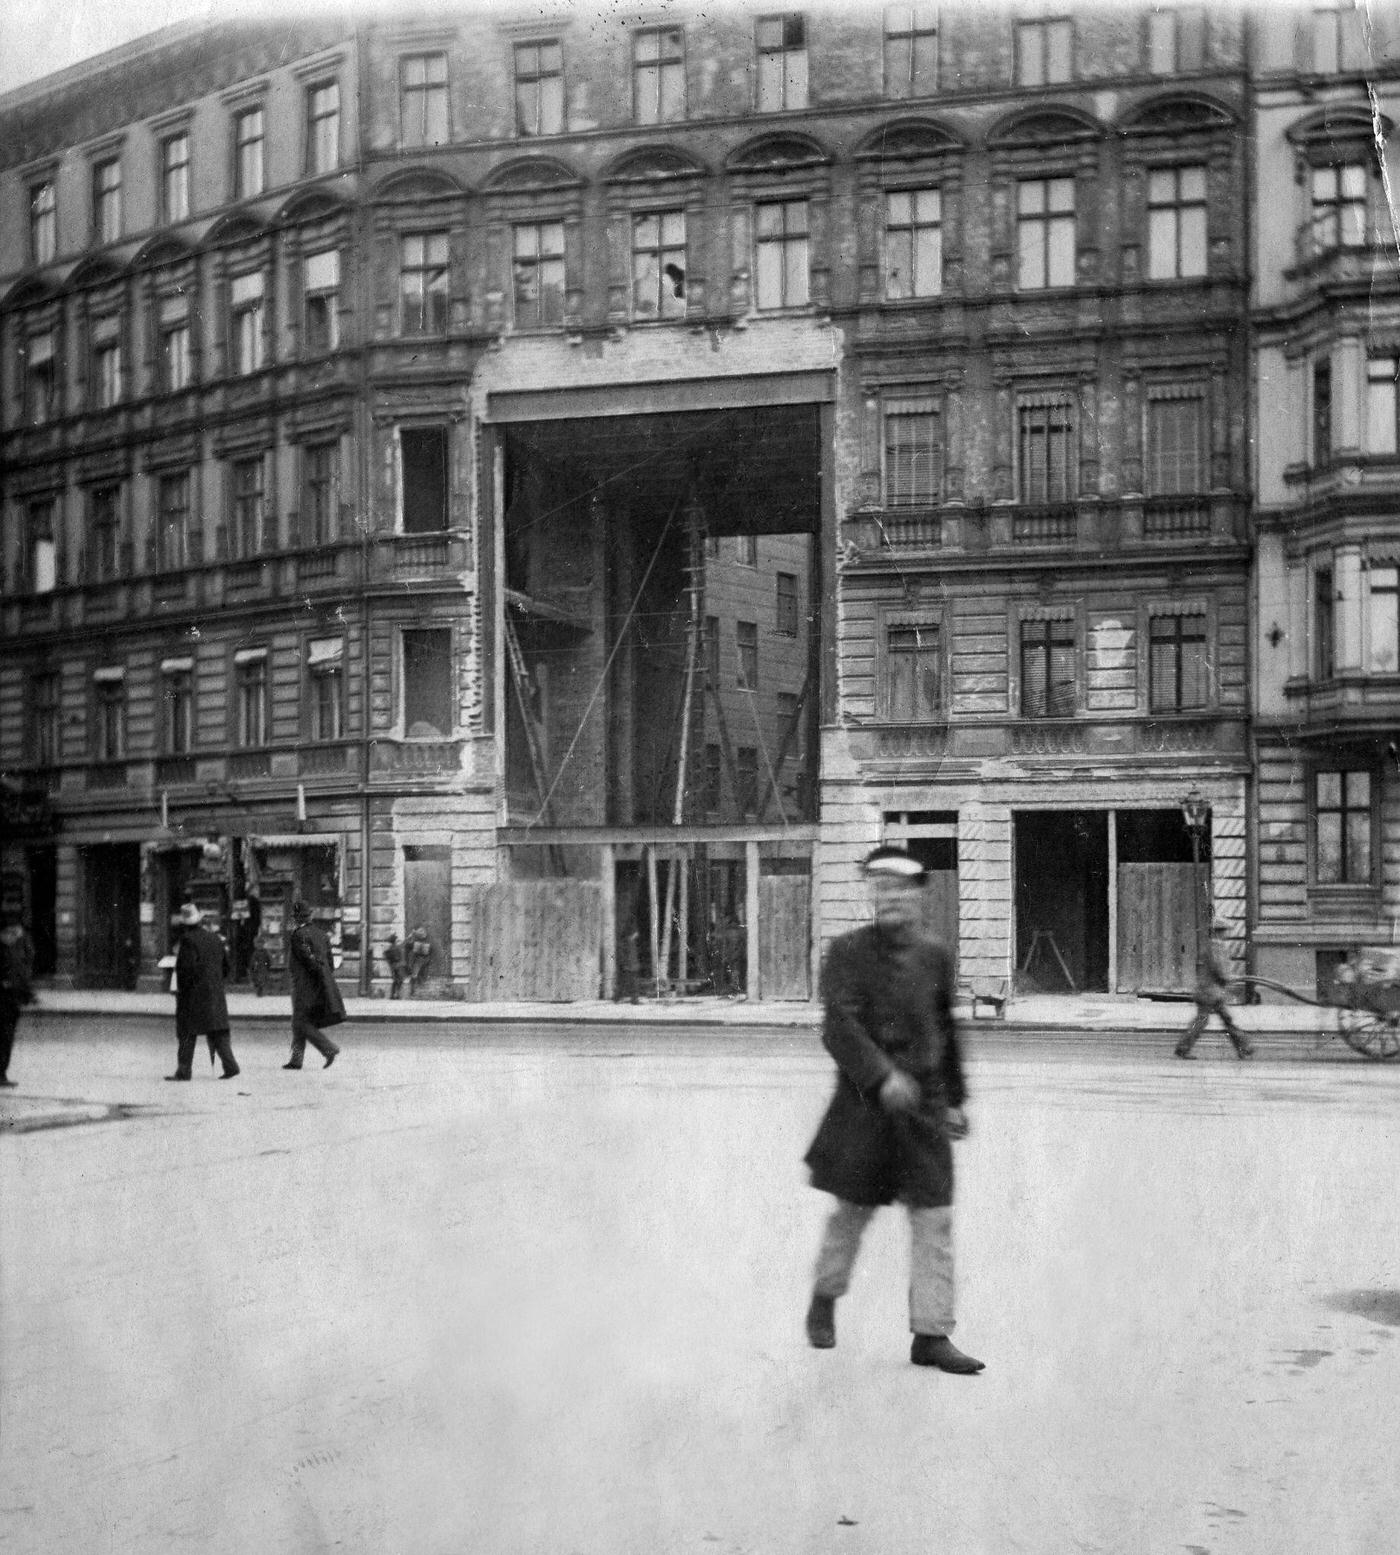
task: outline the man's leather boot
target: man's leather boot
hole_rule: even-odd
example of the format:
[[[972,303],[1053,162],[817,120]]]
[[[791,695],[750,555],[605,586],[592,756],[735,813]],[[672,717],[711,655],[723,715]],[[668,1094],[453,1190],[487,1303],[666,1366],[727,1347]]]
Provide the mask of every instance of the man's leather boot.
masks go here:
[[[835,1298],[814,1292],[806,1316],[806,1333],[811,1346],[820,1349],[834,1348],[836,1344],[834,1314]]]
[[[950,1373],[968,1375],[977,1373],[984,1369],[984,1363],[958,1350],[945,1335],[916,1334],[913,1338],[910,1357],[912,1364],[933,1367]]]

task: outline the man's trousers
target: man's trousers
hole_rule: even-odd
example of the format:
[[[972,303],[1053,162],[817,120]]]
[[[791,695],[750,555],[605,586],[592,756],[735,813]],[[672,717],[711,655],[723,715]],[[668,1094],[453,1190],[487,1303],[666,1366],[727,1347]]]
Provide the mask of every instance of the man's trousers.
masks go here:
[[[309,1019],[305,1014],[294,1012],[292,1022],[293,1039],[290,1062],[297,1067],[303,1063],[305,1050],[308,1043],[324,1056],[328,1058],[340,1052],[338,1045],[328,1039]]]
[[[954,1326],[954,1269],[952,1235],[952,1211],[950,1207],[927,1208],[909,1205],[910,1253],[909,1312],[911,1331],[916,1334],[950,1335]],[[846,1293],[865,1229],[876,1212],[876,1207],[857,1205],[838,1199],[828,1222],[817,1260],[814,1293],[836,1299]]]
[[[207,1037],[214,1053],[221,1061],[223,1073],[227,1075],[239,1071],[232,1051],[229,1029],[208,1033]],[[177,1057],[176,1074],[187,1079],[192,1075],[193,1059],[198,1038],[197,1034],[177,1037]]]

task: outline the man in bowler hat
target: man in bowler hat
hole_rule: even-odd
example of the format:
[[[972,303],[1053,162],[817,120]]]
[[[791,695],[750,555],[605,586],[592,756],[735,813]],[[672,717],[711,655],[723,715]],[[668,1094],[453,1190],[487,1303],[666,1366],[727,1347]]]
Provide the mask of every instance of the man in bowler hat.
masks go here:
[[[202,913],[194,902],[186,902],[175,917],[181,933],[175,968],[177,1061],[176,1072],[164,1078],[174,1081],[190,1081],[196,1038],[204,1033],[210,1047],[211,1063],[216,1055],[222,1062],[221,1079],[229,1079],[241,1073],[231,1048],[228,1011],[224,985],[229,969],[228,949],[221,937],[202,926]]]
[[[836,1342],[834,1302],[846,1293],[863,1234],[877,1208],[899,1199],[907,1208],[911,1240],[909,1303],[912,1363],[962,1375],[980,1372],[984,1364],[953,1346],[954,1306],[952,1230],[953,1164],[950,1140],[966,1134],[965,1087],[951,1003],[953,976],[950,954],[923,931],[925,868],[904,849],[886,846],[869,853],[862,868],[872,888],[875,922],[834,940],[822,965],[823,1043],[838,1065],[835,1093],[806,1157],[813,1186],[836,1197],[819,1253],[806,1327],[813,1348],[832,1348]]]
[[[291,976],[293,1040],[290,1059],[283,1069],[301,1070],[307,1043],[322,1054],[327,1069],[333,1062],[341,1049],[322,1033],[321,1026],[337,1023],[344,1018],[344,1003],[335,982],[330,944],[326,934],[312,919],[311,910],[304,901],[296,900],[292,907],[293,930],[290,936],[288,958]]]

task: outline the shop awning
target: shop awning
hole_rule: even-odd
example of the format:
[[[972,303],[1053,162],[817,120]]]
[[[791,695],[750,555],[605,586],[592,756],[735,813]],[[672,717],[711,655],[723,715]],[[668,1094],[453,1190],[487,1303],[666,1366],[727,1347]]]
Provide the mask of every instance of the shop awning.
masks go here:
[[[288,834],[249,835],[248,841],[251,846],[264,849],[335,848],[340,847],[340,837],[296,833]]]

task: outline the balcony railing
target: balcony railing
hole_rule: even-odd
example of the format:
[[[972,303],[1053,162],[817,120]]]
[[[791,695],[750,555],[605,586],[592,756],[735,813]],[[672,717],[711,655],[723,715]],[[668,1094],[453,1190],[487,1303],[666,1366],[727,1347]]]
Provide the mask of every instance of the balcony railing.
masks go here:
[[[313,744],[300,747],[298,754],[298,774],[305,777],[316,776],[343,775],[350,767],[353,747],[343,744]]]
[[[1149,538],[1166,539],[1208,534],[1212,526],[1209,499],[1203,496],[1148,497],[1143,504],[1143,534]]]
[[[457,770],[461,763],[462,742],[458,740],[429,741],[421,740],[403,742],[376,740],[372,746],[371,769],[378,773],[391,773],[401,775],[434,774]]]
[[[1307,277],[1332,281],[1365,280],[1377,275],[1394,273],[1394,240],[1386,238],[1369,219],[1343,211],[1325,213],[1303,224],[1296,232],[1293,278]]]
[[[230,780],[244,780],[270,777],[271,771],[271,752],[264,750],[232,752],[228,759],[228,775]]]
[[[942,517],[937,511],[919,510],[887,510],[879,521],[883,544],[891,548],[910,550],[937,549],[942,543]]]
[[[1073,543],[1076,535],[1076,511],[1073,504],[1061,503],[1037,506],[1025,505],[1014,511],[1013,518],[1013,540],[1019,544],[1042,545],[1053,544],[1060,545]]]

